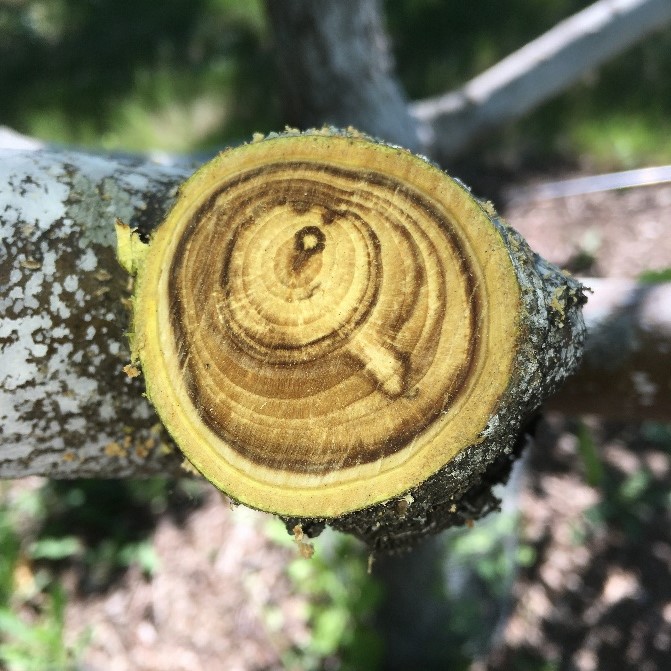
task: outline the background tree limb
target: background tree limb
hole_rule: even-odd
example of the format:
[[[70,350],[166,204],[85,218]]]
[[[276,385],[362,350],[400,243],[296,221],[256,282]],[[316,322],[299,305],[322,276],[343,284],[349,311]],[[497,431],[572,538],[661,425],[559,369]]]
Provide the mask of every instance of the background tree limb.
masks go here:
[[[286,119],[291,124],[303,128],[330,124],[340,127],[354,126],[359,130],[415,151],[419,150],[416,121],[411,118],[401,89],[392,73],[392,59],[377,0],[292,0],[286,3],[267,0],[266,6],[273,28],[278,68],[280,73]]]
[[[558,394],[548,402],[547,407],[572,415],[592,414],[615,418],[671,420],[671,288],[671,282],[656,284],[643,284],[627,279],[605,279],[589,278],[582,281],[594,291],[583,311],[588,329],[583,363],[578,373],[567,381]]]
[[[423,149],[435,158],[445,163],[462,153],[484,133],[522,116],[553,96],[565,90],[588,72],[598,67],[651,33],[671,22],[671,3],[666,0],[600,0],[589,7],[565,20],[456,90],[411,105],[412,114],[421,125]]]
[[[425,153],[445,165],[464,152],[484,134],[524,115],[545,101],[567,89],[585,75],[671,21],[671,3],[667,0],[601,0],[565,20],[456,90],[406,106],[401,88],[393,75],[391,58],[378,2],[374,0],[355,0],[345,3],[334,0],[291,0],[279,3],[267,0],[266,6],[273,27],[279,71],[288,121],[300,127],[319,126],[330,123],[340,126],[352,125],[375,136]]]

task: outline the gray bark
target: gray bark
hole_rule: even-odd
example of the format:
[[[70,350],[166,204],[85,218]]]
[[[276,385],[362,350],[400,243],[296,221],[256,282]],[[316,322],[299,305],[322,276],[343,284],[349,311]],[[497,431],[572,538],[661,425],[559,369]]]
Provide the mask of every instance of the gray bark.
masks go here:
[[[417,151],[419,147],[415,120],[411,119],[400,87],[392,74],[392,62],[377,0],[266,0],[266,6],[273,25],[277,59],[288,123],[301,128],[320,127],[325,124],[343,127],[351,126],[386,141]]]
[[[114,224],[115,216],[146,230],[159,221],[188,170],[69,152],[0,150],[0,477],[15,477],[38,474],[62,477],[142,475],[175,471],[181,460],[176,453],[168,454],[169,442],[148,402],[143,398],[140,380],[128,378],[121,369],[130,360],[125,335],[129,317],[122,301],[128,297],[128,277],[116,262]]]
[[[113,225],[115,216],[147,232],[161,220],[179,185],[193,169],[165,166],[148,161],[98,157],[80,153],[40,151],[2,151],[0,159],[0,477],[19,477],[39,473],[56,477],[144,475],[175,472],[182,458],[165,452],[171,441],[157,426],[159,420],[143,396],[140,378],[129,379],[121,369],[129,361],[126,337],[128,314],[123,302],[129,296],[127,275],[116,262]],[[554,406],[583,413],[619,414],[626,389],[639,389],[627,402],[630,415],[671,419],[669,372],[671,368],[670,285],[638,289],[629,282],[623,287],[608,281],[584,280],[596,290],[587,307],[588,339],[587,370],[593,370],[597,359],[617,366],[595,394],[593,373],[577,376]],[[613,355],[631,350],[632,357]]]
[[[456,90],[412,105],[412,115],[421,123],[423,144],[433,157],[444,162],[462,153],[485,132],[518,118],[575,83],[587,72],[596,68],[653,32],[671,22],[671,2],[667,0],[600,0],[589,7],[562,22],[540,37],[526,45]]]

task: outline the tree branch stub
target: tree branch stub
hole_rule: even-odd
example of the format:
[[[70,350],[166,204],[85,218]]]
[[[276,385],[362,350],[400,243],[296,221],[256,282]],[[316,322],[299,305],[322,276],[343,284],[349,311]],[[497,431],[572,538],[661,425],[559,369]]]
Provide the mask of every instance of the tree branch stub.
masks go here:
[[[174,208],[154,234],[139,264],[134,297],[133,351],[143,369],[149,397],[171,434],[197,469],[235,500],[283,516],[292,530],[298,523],[309,536],[327,523],[360,536],[375,548],[392,549],[410,545],[420,536],[483,514],[497,504],[489,487],[504,477],[527,419],[577,365],[584,333],[579,307],[583,300],[579,283],[533,255],[523,241],[460,184],[423,159],[353,132],[326,130],[276,135],[224,152],[184,183]]]

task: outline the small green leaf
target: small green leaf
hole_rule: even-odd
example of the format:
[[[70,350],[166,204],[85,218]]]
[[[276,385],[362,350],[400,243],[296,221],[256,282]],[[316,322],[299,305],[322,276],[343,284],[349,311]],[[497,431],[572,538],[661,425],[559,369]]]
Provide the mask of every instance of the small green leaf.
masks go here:
[[[44,559],[56,561],[72,557],[82,552],[83,548],[79,538],[72,536],[67,536],[59,538],[44,537],[31,544],[28,550],[28,555],[33,559]]]
[[[620,488],[620,495],[624,501],[631,502],[641,498],[643,494],[648,487],[651,479],[650,473],[644,470],[638,470],[629,476],[622,484]]]
[[[331,607],[327,610],[322,611],[316,616],[313,628],[313,646],[315,651],[319,654],[326,656],[332,654],[337,651],[341,643],[347,627],[349,615],[349,610],[342,608]]]
[[[604,472],[602,463],[599,457],[597,449],[594,440],[588,427],[581,423],[577,434],[578,442],[578,450],[583,462],[587,483],[593,487],[598,487],[602,485],[604,478]]]
[[[656,284],[668,282],[671,282],[671,267],[660,269],[653,269],[642,272],[638,277],[639,282],[646,284]]]

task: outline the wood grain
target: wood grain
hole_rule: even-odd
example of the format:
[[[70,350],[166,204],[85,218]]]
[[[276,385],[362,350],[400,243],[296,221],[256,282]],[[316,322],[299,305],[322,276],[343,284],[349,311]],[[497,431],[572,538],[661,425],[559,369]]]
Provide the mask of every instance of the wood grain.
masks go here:
[[[201,473],[238,501],[280,514],[334,517],[399,495],[425,480],[467,447],[477,444],[509,383],[518,347],[520,288],[504,239],[481,204],[460,184],[420,157],[352,133],[323,132],[272,137],[225,152],[198,172],[183,187],[174,208],[152,239],[146,264],[139,275],[135,303],[135,340],[150,398],[178,444]]]

